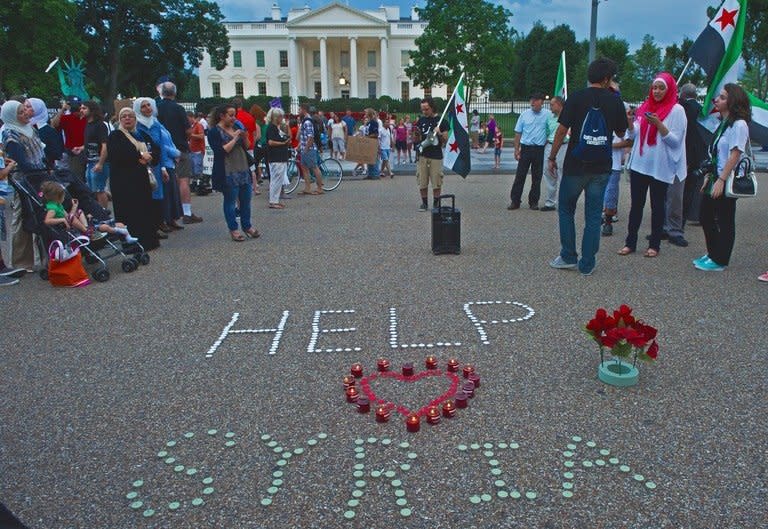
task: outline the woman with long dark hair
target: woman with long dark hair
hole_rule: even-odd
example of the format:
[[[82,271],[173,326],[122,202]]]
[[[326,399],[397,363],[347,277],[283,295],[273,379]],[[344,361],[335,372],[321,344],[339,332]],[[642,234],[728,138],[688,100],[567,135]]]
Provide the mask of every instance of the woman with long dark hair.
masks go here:
[[[751,119],[751,105],[746,92],[737,84],[729,83],[723,87],[715,101],[715,108],[720,114],[722,121],[713,138],[710,148],[710,154],[715,167],[715,172],[709,176],[701,190],[703,194],[700,211],[700,220],[706,241],[707,253],[693,262],[695,268],[704,271],[723,271],[729,264],[735,240],[735,217],[736,199],[725,196],[725,182],[739,162],[749,143],[749,132],[748,123]]]
[[[261,235],[251,224],[252,183],[247,154],[248,144],[245,130],[235,127],[236,110],[233,105],[225,104],[215,108],[211,116],[210,128],[207,134],[209,143],[214,155],[212,178],[213,189],[223,193],[223,210],[232,241],[241,242],[247,237],[256,238]],[[238,205],[241,231],[238,230],[237,215]]]

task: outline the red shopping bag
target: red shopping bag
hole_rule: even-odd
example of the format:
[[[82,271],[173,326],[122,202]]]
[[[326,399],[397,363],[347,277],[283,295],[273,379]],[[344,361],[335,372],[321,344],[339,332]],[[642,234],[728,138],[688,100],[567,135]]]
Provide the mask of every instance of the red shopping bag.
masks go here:
[[[87,243],[87,237],[83,243],[77,238],[68,249],[59,241],[53,241],[49,249],[49,256],[48,275],[49,281],[53,286],[70,287],[78,287],[90,284],[90,279],[82,264],[82,258],[79,249],[80,246]]]

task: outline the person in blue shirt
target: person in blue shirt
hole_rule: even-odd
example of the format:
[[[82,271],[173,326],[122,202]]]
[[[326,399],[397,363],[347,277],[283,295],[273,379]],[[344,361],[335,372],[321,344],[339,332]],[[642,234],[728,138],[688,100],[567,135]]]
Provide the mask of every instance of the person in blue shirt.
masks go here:
[[[543,172],[544,152],[548,136],[548,124],[551,111],[542,108],[544,97],[541,93],[533,93],[530,98],[530,109],[525,110],[520,116],[515,127],[514,147],[515,151],[515,158],[518,162],[515,178],[510,194],[511,202],[507,209],[512,210],[519,209],[524,185],[530,167],[532,180],[528,197],[529,207],[533,210],[539,210],[538,204],[540,196],[541,181]]]

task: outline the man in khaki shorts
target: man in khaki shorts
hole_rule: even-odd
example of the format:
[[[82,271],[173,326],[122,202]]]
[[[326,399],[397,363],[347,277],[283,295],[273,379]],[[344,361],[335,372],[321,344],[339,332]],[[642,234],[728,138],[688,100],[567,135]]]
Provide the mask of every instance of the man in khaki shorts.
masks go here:
[[[443,157],[442,146],[446,140],[447,123],[443,122],[439,126],[439,132],[436,131],[439,119],[436,115],[434,100],[430,96],[421,100],[420,106],[422,115],[414,125],[414,142],[419,144],[418,148],[420,152],[416,168],[416,172],[421,198],[420,211],[428,211],[428,188],[431,181],[433,191],[433,207],[437,207],[437,197],[440,196],[443,178],[443,170],[442,161]]]

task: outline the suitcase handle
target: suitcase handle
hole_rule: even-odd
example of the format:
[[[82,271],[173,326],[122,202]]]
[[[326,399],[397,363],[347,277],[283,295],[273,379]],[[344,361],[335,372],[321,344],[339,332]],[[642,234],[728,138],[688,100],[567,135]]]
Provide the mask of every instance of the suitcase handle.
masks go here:
[[[455,195],[453,194],[443,194],[438,197],[438,209],[442,209],[442,199],[451,199],[451,209],[455,211]]]

